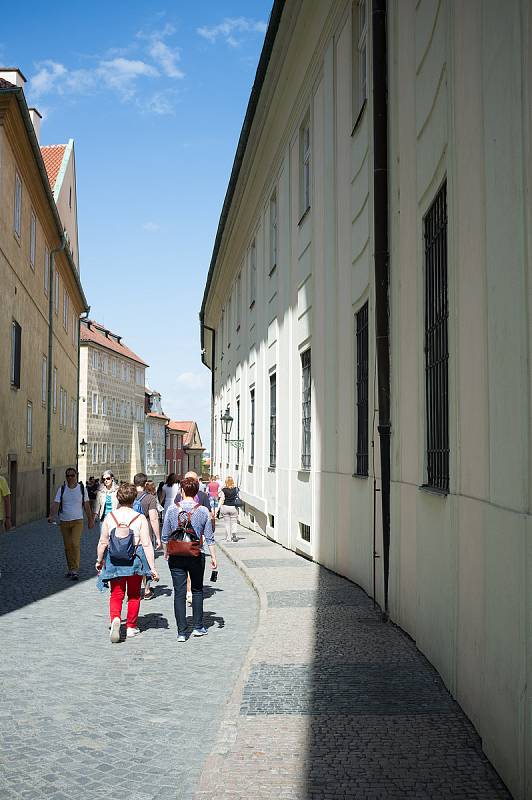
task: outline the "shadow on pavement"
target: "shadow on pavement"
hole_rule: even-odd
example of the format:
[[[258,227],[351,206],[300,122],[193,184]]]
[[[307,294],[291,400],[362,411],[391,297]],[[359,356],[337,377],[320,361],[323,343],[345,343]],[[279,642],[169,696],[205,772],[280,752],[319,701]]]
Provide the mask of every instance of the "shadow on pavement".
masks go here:
[[[272,676],[287,705],[285,712],[309,715],[305,796],[309,800],[356,797],[361,798],[482,798],[486,800],[511,797],[482,750],[481,741],[471,723],[446,689],[440,676],[405,633],[391,623],[383,622],[380,611],[360,587],[321,568],[316,589],[301,593],[298,603],[315,607],[313,661],[292,667],[290,681],[307,688],[294,694],[290,686],[278,686],[283,674]]]
[[[94,565],[96,558],[96,549],[99,536],[99,527],[88,530],[85,526],[81,541],[81,553],[79,581],[73,582],[64,577],[67,570],[61,533],[58,525],[49,525],[46,520],[39,520],[17,528],[0,536],[0,615],[9,613],[39,600],[74,587],[81,582],[92,579],[96,582],[96,575]]]

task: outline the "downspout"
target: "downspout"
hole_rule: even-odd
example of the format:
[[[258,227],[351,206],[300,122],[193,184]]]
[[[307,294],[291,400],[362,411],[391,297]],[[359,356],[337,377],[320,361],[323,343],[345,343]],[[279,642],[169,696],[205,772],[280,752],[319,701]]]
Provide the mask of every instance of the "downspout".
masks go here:
[[[51,448],[52,398],[53,358],[53,317],[54,295],[54,276],[55,254],[64,251],[67,241],[64,231],[61,246],[50,251],[49,268],[49,317],[48,321],[49,325],[48,336],[48,375],[47,398],[47,438],[46,461],[46,513],[49,513],[51,498]]]
[[[87,320],[90,312],[90,305],[85,312],[80,316],[78,317],[77,346],[77,388],[76,411],[76,472],[79,472],[79,410],[80,388],[80,340],[81,322]]]
[[[389,328],[389,244],[388,221],[388,143],[387,72],[388,68],[387,53],[387,0],[372,0],[372,60],[373,82],[373,136],[374,166],[373,175],[375,252],[374,257],[375,281],[375,302],[377,366],[380,453],[381,465],[381,496],[383,539],[384,617],[388,618],[390,533],[390,377]]]

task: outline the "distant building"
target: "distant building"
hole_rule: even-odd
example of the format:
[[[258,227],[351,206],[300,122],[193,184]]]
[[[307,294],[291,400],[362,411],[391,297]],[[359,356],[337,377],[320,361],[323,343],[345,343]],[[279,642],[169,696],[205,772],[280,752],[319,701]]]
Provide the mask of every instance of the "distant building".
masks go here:
[[[146,385],[145,392],[145,469],[147,476],[157,484],[166,478],[166,429],[169,419],[164,413],[162,409],[160,393],[152,390]]]
[[[144,471],[145,399],[145,370],[148,365],[122,342],[122,337],[90,319],[81,322],[80,337],[80,396],[79,437],[87,442],[86,452],[79,460],[80,479],[84,480],[91,475],[97,476],[109,467],[119,480],[130,480],[136,472]]]
[[[20,524],[43,516],[47,510],[52,489],[63,477],[66,466],[76,464],[78,436],[78,356],[79,316],[89,308],[80,282],[77,237],[76,180],[73,140],[57,157],[57,170],[51,162],[50,153],[55,146],[39,147],[40,115],[36,109],[28,109],[23,90],[25,79],[19,69],[0,69],[0,280],[2,299],[0,306],[0,332],[3,344],[0,354],[0,472],[7,478],[11,488],[13,524]]]
[[[168,425],[167,432],[167,447],[166,452],[168,472],[175,472],[180,477],[189,471],[195,471],[200,476],[202,468],[202,456],[205,449],[202,444],[197,423],[193,421],[177,421],[171,420]]]

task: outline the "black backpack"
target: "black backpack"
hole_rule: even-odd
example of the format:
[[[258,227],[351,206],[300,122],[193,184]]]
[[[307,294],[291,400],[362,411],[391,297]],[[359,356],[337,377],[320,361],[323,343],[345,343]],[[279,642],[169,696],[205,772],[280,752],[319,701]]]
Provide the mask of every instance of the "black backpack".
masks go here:
[[[63,497],[66,486],[66,482],[63,482],[61,489],[60,498],[59,509],[59,513],[62,513],[63,507]],[[81,507],[83,512],[85,492],[85,488],[83,483],[81,480],[78,485],[80,489],[81,493]]]

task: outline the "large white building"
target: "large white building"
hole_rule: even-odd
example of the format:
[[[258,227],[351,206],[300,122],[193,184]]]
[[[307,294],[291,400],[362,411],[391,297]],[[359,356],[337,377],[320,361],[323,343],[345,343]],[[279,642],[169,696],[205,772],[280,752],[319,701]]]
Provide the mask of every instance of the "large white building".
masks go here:
[[[531,402],[532,298],[530,1],[445,0],[289,1],[275,2],[220,221],[201,311],[203,360],[213,372],[213,472],[239,474],[246,508],[242,522],[363,585],[416,641],[475,724],[485,750],[516,798],[532,798],[532,453]],[[243,450],[224,442],[219,421],[227,406],[234,420],[230,439],[243,440]]]
[[[124,344],[121,336],[91,320],[82,320],[80,327],[80,378],[79,433],[80,441],[86,441],[86,448],[79,460],[80,479],[84,481],[91,475],[97,477],[106,469],[111,469],[117,480],[131,480],[135,473],[144,470],[145,398],[145,371],[148,365]]]

